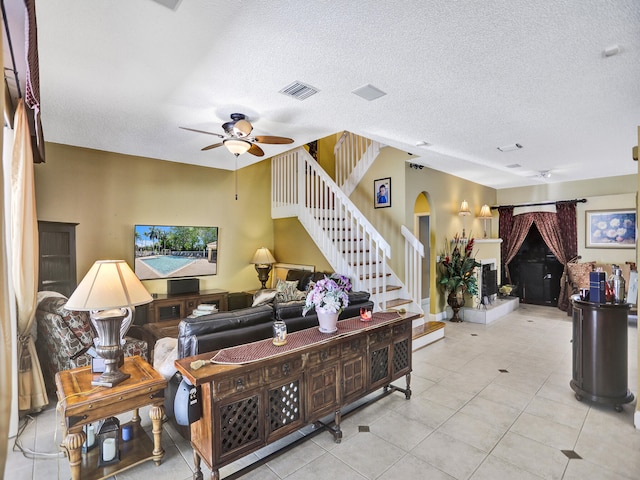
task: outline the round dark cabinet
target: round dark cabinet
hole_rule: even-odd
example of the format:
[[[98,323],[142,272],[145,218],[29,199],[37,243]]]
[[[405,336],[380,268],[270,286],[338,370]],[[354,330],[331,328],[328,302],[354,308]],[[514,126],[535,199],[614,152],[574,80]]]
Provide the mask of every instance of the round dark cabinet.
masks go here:
[[[596,403],[613,405],[617,411],[622,411],[622,404],[631,402],[635,396],[627,389],[628,373],[628,318],[629,304],[604,304],[582,301],[575,295],[572,299],[573,309],[573,378],[570,384],[578,400],[585,399]]]

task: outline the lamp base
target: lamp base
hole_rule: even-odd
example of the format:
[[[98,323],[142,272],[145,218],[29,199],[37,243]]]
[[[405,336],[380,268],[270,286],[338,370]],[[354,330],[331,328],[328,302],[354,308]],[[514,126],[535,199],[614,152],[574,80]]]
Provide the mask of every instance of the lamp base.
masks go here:
[[[97,378],[91,381],[92,386],[113,387],[124,381],[131,376],[119,370],[119,360],[123,354],[120,346],[121,330],[122,321],[127,317],[127,311],[120,309],[115,309],[106,311],[92,312],[90,317],[98,335],[96,350],[98,354],[104,361],[104,372]]]
[[[106,372],[96,379],[92,380],[91,385],[94,386],[100,386],[107,387],[111,388],[126,380],[130,378],[130,374],[123,373],[119,369],[114,372]]]
[[[272,266],[269,264],[255,264],[255,268],[258,274],[258,278],[261,283],[261,289],[266,289],[266,282],[268,281],[270,272],[272,270]]]

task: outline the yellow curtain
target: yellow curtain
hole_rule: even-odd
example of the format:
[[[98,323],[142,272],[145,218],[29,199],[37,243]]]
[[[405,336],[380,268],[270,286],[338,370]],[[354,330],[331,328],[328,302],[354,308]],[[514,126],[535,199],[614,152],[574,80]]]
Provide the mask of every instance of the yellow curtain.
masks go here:
[[[16,111],[14,123],[15,127],[15,137],[13,146],[11,168],[11,249],[13,261],[12,268],[12,277],[16,298],[18,325],[18,405],[19,411],[37,411],[47,404],[48,400],[41,370],[31,332],[31,327],[35,317],[38,275],[38,235],[34,185],[33,154],[26,110],[24,101],[20,98]]]

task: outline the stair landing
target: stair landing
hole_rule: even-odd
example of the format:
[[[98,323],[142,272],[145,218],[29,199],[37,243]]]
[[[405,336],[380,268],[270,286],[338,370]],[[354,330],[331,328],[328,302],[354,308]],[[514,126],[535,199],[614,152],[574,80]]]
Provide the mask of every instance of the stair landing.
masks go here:
[[[444,333],[445,323],[438,321],[428,321],[421,325],[413,328],[412,333],[412,342],[414,351],[424,347],[439,340],[444,338]]]

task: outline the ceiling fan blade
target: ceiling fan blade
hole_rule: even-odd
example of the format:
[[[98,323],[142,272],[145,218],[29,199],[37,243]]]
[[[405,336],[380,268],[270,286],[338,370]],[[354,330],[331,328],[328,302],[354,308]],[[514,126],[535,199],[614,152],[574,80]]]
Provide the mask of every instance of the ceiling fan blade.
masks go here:
[[[196,129],[185,127],[179,126],[179,128],[186,130],[195,132],[200,133],[216,136],[220,138],[224,138],[224,136],[220,134],[206,131]]]
[[[204,151],[212,149],[220,146],[224,144],[221,142],[219,143],[213,144],[205,147],[200,150],[203,151]]]
[[[264,152],[258,145],[254,144],[253,143],[251,147],[248,151],[248,153],[252,154],[252,155],[260,157],[264,156]]]
[[[294,140],[289,138],[284,137],[272,136],[257,136],[254,141],[269,144],[289,144],[294,142]]]

